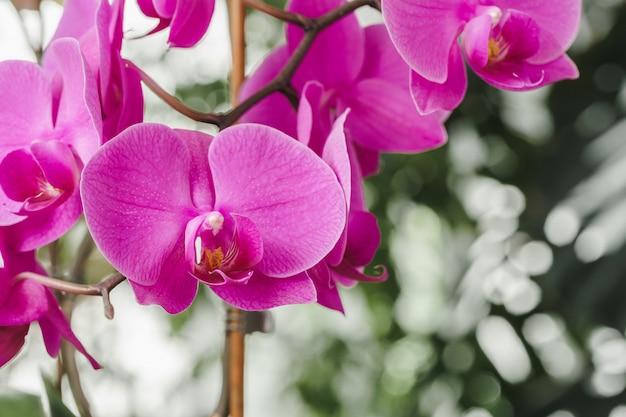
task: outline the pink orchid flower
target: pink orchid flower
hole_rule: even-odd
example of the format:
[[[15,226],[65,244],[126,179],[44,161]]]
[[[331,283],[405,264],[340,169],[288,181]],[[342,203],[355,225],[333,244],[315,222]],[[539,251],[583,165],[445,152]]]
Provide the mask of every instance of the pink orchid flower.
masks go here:
[[[581,11],[581,0],[572,0],[539,2],[530,0],[382,0],[383,18],[393,42],[399,52],[411,68],[411,89],[418,110],[425,115],[442,109],[453,110],[462,100],[467,87],[467,81],[462,54],[476,74],[495,87],[507,90],[520,91],[534,89],[559,80],[578,78],[578,71],[575,65],[564,52],[572,43],[577,32]]]
[[[35,249],[55,240],[67,231],[81,215],[82,211],[79,189],[79,179],[82,168],[101,143],[101,119],[95,80],[91,77],[76,40],[65,38],[54,41],[46,52],[46,60],[55,63],[55,71],[47,70],[33,63],[21,61],[0,61],[0,87],[2,94],[0,101],[0,201],[0,226],[12,225],[15,232],[16,250],[27,251]]]
[[[168,44],[173,47],[191,47],[197,44],[205,34],[207,30],[214,11],[215,0],[138,0],[138,4],[142,12],[147,16],[159,19],[159,23],[149,34],[155,33],[169,27],[170,31],[168,38]]]
[[[0,286],[0,366],[4,365],[20,351],[23,345],[31,323],[38,322],[43,336],[46,348],[50,356],[56,356],[60,347],[61,339],[64,338],[74,345],[90,362],[95,369],[100,369],[99,365],[88,353],[72,331],[69,323],[51,290],[36,282],[28,279],[16,280],[15,276],[22,272],[34,272],[40,274],[45,273],[41,267],[36,263],[34,251],[22,252],[7,249],[5,242],[10,240],[11,227],[0,229]]]
[[[331,252],[315,266],[307,271],[316,287],[318,303],[328,308],[343,312],[343,306],[336,285],[353,286],[359,281],[381,281],[387,278],[386,270],[379,276],[368,276],[363,273],[363,268],[371,262],[380,242],[380,234],[375,216],[366,210],[362,179],[359,164],[352,164],[349,154],[354,154],[351,143],[347,142],[344,130],[344,124],[350,110],[343,112],[330,127],[328,114],[324,108],[324,90],[322,85],[316,82],[310,82],[305,85],[298,111],[298,139],[317,153],[334,171],[342,187],[346,204],[347,221],[341,237]]]
[[[73,38],[78,40],[93,77],[98,80],[99,99],[101,104],[104,141],[110,139],[127,127],[143,120],[143,97],[139,73],[123,59],[120,54],[123,38],[122,28],[124,0],[114,0],[110,6],[109,1],[91,0],[65,0],[63,14],[52,40],[63,38]],[[44,58],[44,67],[53,68],[55,64]]]
[[[221,298],[238,308],[256,310],[287,304],[313,302],[316,298],[315,288],[305,271],[319,262],[335,245],[345,224],[346,211],[343,192],[333,171],[307,147],[277,130],[263,125],[241,124],[225,129],[213,138],[200,132],[177,130],[154,124],[139,124],[129,128],[101,148],[85,168],[81,185],[87,223],[97,245],[111,264],[127,277],[140,304],[158,304],[171,313],[177,313],[188,307],[195,297],[199,281],[206,284]]]
[[[308,82],[315,81],[323,86],[325,110],[332,122],[349,107],[351,110],[345,121],[346,136],[354,144],[355,154],[365,176],[377,171],[379,152],[419,152],[439,146],[446,141],[446,133],[442,122],[447,114],[420,115],[416,112],[409,90],[409,68],[394,48],[382,24],[361,28],[355,15],[349,14],[319,33],[291,82],[300,95]],[[242,86],[240,97],[245,98],[253,94],[275,77],[295,50],[303,36],[302,29],[293,25],[287,25],[286,35],[287,43],[272,52]],[[275,93],[259,103],[242,117],[243,121],[257,122],[273,126],[291,135],[296,135],[296,113],[284,95]],[[312,17],[317,17],[343,4],[345,0],[293,0],[287,5],[288,10]]]

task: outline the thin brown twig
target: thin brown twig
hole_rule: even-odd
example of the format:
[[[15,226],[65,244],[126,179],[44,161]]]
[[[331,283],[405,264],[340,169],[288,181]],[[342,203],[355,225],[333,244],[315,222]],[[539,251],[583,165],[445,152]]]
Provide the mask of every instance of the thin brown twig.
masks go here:
[[[244,413],[244,371],[245,341],[244,326],[245,312],[229,305],[227,312],[227,328],[228,350],[229,363],[228,370],[229,411],[230,417],[243,417]]]
[[[108,278],[97,284],[78,284],[31,272],[22,272],[15,276],[16,280],[28,279],[33,280],[47,287],[71,294],[80,295],[101,296],[103,300],[105,315],[108,319],[114,318],[114,309],[110,301],[110,291],[126,279],[124,276],[118,273]]]
[[[244,3],[249,7],[264,13],[282,21],[294,24],[304,28],[309,25],[311,19],[301,14],[289,12],[271,5],[260,0],[244,0]]]

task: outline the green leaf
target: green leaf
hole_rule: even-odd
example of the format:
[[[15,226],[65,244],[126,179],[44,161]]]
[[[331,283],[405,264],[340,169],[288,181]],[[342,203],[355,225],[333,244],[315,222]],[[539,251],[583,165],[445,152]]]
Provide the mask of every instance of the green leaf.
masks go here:
[[[54,387],[50,379],[45,376],[42,376],[51,412],[51,417],[76,417],[64,404],[61,397],[58,392]]]
[[[0,417],[44,417],[44,414],[41,401],[39,397],[35,395],[25,393],[5,387],[0,387]]]

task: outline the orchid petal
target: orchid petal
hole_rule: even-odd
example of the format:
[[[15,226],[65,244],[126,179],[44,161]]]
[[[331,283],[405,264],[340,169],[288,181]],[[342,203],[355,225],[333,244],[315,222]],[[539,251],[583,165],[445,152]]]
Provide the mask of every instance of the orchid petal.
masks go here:
[[[326,262],[322,262],[307,271],[307,273],[315,285],[317,296],[317,303],[325,307],[339,312],[344,314],[344,311],[338,289],[331,275],[331,272]]]
[[[308,148],[277,130],[262,125],[240,124],[224,130],[217,135],[209,150],[209,163],[214,178],[216,198],[216,210],[241,214],[253,221],[263,238],[264,250],[263,260],[257,265],[258,271],[270,276],[286,277],[307,269],[319,262],[333,247],[340,235],[345,223],[345,204],[342,190],[332,170]]]
[[[408,88],[410,68],[397,51],[392,43],[386,28],[383,24],[378,24],[364,27],[365,39],[365,58],[358,79],[374,78],[386,81],[397,86],[404,86]]]
[[[301,88],[308,80],[316,80],[320,82],[327,88],[339,87],[355,79],[359,72],[364,59],[364,34],[355,15],[351,13],[345,16],[319,33],[295,74],[293,80],[297,88]],[[318,17],[342,5],[345,0],[291,0],[286,9],[291,12],[298,13],[313,18]],[[302,28],[288,24],[286,30],[287,45],[292,54],[304,35]]]
[[[198,214],[191,200],[190,179],[191,175],[189,149],[175,132],[165,126],[153,124],[141,124],[130,127],[100,149],[84,169],[81,188],[83,194],[86,220],[95,241],[112,265],[131,280],[141,285],[153,285],[159,278],[161,269],[165,261],[178,246],[184,246],[182,240],[186,224]]]
[[[23,324],[25,325],[13,326],[0,326],[0,367],[4,366],[9,361],[19,352],[24,344],[26,336],[29,330],[29,324]]]
[[[414,152],[427,150],[439,146],[445,142],[447,137],[443,125],[435,115],[420,116],[416,111],[409,91],[381,80],[373,79],[368,79],[360,82],[355,86],[353,95],[345,98],[345,107],[351,108],[351,112],[346,121],[346,130],[350,132],[350,137],[362,146],[371,149],[381,152]],[[350,97],[359,97],[355,101]]]
[[[581,16],[582,2],[579,0],[564,0],[557,2],[544,2],[533,0],[498,0],[498,5],[504,9],[513,9],[518,10],[527,14],[535,21],[540,29],[541,42],[540,47],[536,54],[530,60],[532,64],[544,63],[553,61],[559,57],[573,42],[577,33]]]
[[[251,278],[245,284],[235,285],[213,286],[212,289],[218,296],[231,305],[244,310],[264,310],[283,305],[310,303],[316,301],[316,291],[313,283],[306,273],[302,273],[286,278],[272,278],[255,271]]]
[[[98,363],[92,356],[88,354],[85,348],[77,338],[71,329],[70,324],[60,307],[56,299],[51,290],[47,289],[45,290],[48,301],[48,310],[46,315],[39,320],[39,322],[46,348],[50,356],[56,356],[60,346],[60,337],[64,338],[68,341],[81,353],[87,358],[94,369],[100,369],[101,367]]]
[[[491,37],[492,23],[492,17],[486,14],[477,17],[468,22],[463,31],[463,43],[464,51],[468,61],[472,62],[477,66],[482,67],[486,66],[489,60],[489,41]]]
[[[562,56],[549,63],[534,65],[524,61],[507,63],[501,63],[497,66],[485,68],[472,68],[476,73],[488,83],[498,88],[514,91],[525,91],[538,88],[545,85],[566,79],[576,79],[579,75],[578,69],[571,59],[565,55]]]
[[[169,45],[173,47],[191,47],[198,43],[206,33],[214,11],[215,0],[188,0],[184,1],[180,0],[168,0],[172,3],[176,3],[176,7],[170,25],[170,33],[168,39]]]
[[[48,301],[45,287],[33,281],[26,280],[22,280],[15,283],[10,287],[2,290],[11,292],[9,297],[8,295],[0,307],[0,326],[13,326],[27,324],[38,320],[46,314],[48,310]]]
[[[463,60],[460,52],[458,48],[453,48],[450,52],[448,68],[448,77],[446,81],[442,83],[436,83],[428,80],[415,72],[410,72],[410,89],[416,106],[419,112],[425,115],[437,112],[441,110],[453,110],[460,104],[465,94],[467,87],[467,77]]]
[[[448,62],[450,51],[457,48],[456,41],[464,23],[468,20],[467,7],[461,0],[439,0],[435,6],[431,0],[388,0],[382,2],[382,15],[392,40],[400,54],[413,70],[426,80],[440,84],[454,76],[449,73]]]
[[[2,140],[0,144],[0,156],[7,152],[17,148],[28,146],[33,140],[47,136],[53,128],[52,119],[52,92],[49,79],[40,67],[33,63],[22,61],[2,61],[0,65],[0,84],[2,91],[0,98],[0,114],[2,114],[2,123],[0,123],[0,136]]]

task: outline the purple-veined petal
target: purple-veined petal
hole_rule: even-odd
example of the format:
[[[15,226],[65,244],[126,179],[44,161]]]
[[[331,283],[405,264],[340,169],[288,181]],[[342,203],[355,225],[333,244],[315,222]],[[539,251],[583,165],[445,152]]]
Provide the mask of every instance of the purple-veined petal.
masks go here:
[[[292,137],[296,137],[296,112],[287,99],[282,93],[275,92],[262,100],[256,105],[246,112],[240,119],[241,122],[249,122],[258,123],[273,127],[282,131]],[[243,83],[239,94],[240,102],[251,96],[267,84],[275,77],[286,62],[289,57],[289,52],[285,44],[272,51],[263,61],[260,65]]]
[[[264,310],[283,305],[310,303],[316,301],[316,292],[314,284],[308,276],[304,272],[287,278],[272,278],[255,271],[251,278],[244,284],[236,285],[238,284],[210,287],[218,296],[231,305],[244,310]]]
[[[41,168],[32,154],[24,149],[18,149],[6,155],[6,157],[0,161],[0,185],[7,197],[12,200],[22,202],[31,197],[38,195],[41,191],[41,184],[47,182]]]
[[[332,278],[330,270],[325,262],[323,261],[307,271],[307,273],[313,282],[315,286],[317,294],[317,303],[325,307],[339,312],[344,314],[344,310],[338,290],[337,286]]]
[[[500,46],[505,50],[500,52],[502,59],[509,61],[516,61],[531,58],[538,52],[541,44],[540,34],[540,29],[535,21],[528,14],[514,10],[508,10],[502,17],[499,24],[494,29],[493,34],[496,40],[496,44],[501,42],[505,45]],[[501,57],[497,56],[496,60]]]
[[[576,79],[579,75],[578,69],[571,59],[565,55],[562,56],[549,63],[534,65],[524,61],[519,62],[503,63],[493,67],[483,68],[472,68],[476,73],[488,83],[498,88],[514,91],[524,91],[537,88],[558,81],[566,79]]]
[[[435,3],[431,0],[383,0],[382,5],[382,16],[391,38],[399,53],[414,71],[429,81],[441,84],[450,79],[448,58],[451,49],[457,49],[456,40],[464,24],[470,15],[470,11],[464,1],[458,0],[439,0]]]
[[[84,168],[81,187],[87,223],[97,245],[113,266],[130,280],[141,285],[153,285],[158,280],[165,262],[181,243],[186,224],[199,213],[193,206],[190,187],[190,158],[188,148],[177,134],[166,126],[151,124],[139,124],[129,128],[103,146]]]
[[[429,114],[445,110],[453,111],[460,104],[465,94],[467,87],[467,76],[464,63],[460,52],[458,48],[454,48],[450,51],[448,71],[448,80],[442,83],[436,83],[428,80],[415,72],[410,72],[410,91],[418,111],[422,114]]]
[[[25,338],[29,330],[29,324],[23,324],[25,325],[13,326],[0,326],[0,367],[4,366],[9,361],[19,352],[24,344]]]
[[[319,33],[295,74],[293,81],[296,88],[301,88],[308,80],[316,80],[320,82],[327,88],[335,88],[349,83],[357,77],[363,63],[365,42],[363,32],[355,15],[351,13],[342,18]],[[344,4],[345,0],[291,0],[285,9],[292,12],[299,13],[312,18],[318,17]],[[304,34],[302,28],[288,24],[286,30],[287,43],[290,53],[294,51]]]
[[[350,138],[362,146],[371,149],[381,152],[410,152],[423,151],[439,146],[445,142],[447,136],[443,125],[435,115],[420,116],[416,110],[409,91],[381,80],[373,79],[368,79],[360,82],[354,87],[352,96],[344,98],[346,107],[352,108],[346,122],[346,130],[350,132]]]
[[[308,148],[281,132],[266,126],[253,124],[239,124],[224,130],[216,136],[209,150],[209,163],[215,184],[216,210],[244,215],[254,222],[263,238],[264,252],[263,260],[257,265],[257,270],[269,276],[284,277],[294,275],[315,265],[333,248],[345,225],[345,202],[342,190],[333,171]]]
[[[76,156],[68,146],[67,144],[57,141],[48,141],[44,142],[36,141],[31,146],[31,151],[36,160],[49,183],[57,189],[66,190],[71,190],[78,186],[78,182],[80,177],[80,172],[82,168],[76,160]]]
[[[30,145],[32,140],[48,136],[52,130],[52,92],[49,79],[40,67],[33,63],[22,61],[5,61],[0,63],[0,88],[2,92],[0,96],[0,142],[0,157],[12,150]]]

